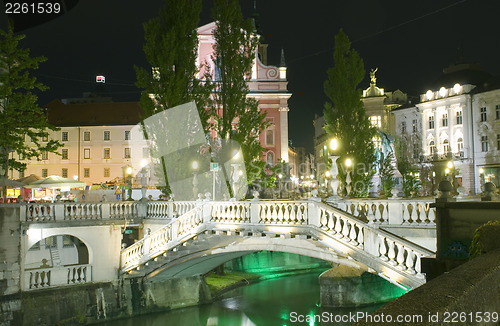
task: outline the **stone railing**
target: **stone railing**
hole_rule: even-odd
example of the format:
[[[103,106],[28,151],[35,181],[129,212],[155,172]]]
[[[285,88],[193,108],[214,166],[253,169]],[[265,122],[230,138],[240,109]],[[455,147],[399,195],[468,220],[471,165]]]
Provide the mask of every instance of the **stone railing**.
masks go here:
[[[421,257],[434,255],[434,253],[411,242],[362,221],[343,211],[321,203],[310,201],[285,201],[281,202],[251,201],[237,202],[204,202],[180,217],[172,221],[162,228],[122,251],[121,256],[121,272],[128,272],[161,255],[167,255],[167,251],[173,250],[184,242],[207,230],[218,228],[245,230],[276,233],[276,225],[293,227],[293,234],[310,236],[333,249],[337,249],[338,243],[352,257],[390,277],[397,273],[412,280],[407,283],[416,286],[424,283],[424,277],[421,273],[420,262]]]
[[[23,290],[30,290],[69,285],[87,283],[92,281],[92,266],[88,264],[83,265],[76,265],[59,267],[25,270],[24,275],[24,279]]]
[[[69,220],[87,220],[110,219],[121,219],[137,217],[139,213],[138,203],[134,202],[120,202],[116,203],[57,203],[35,204],[21,204],[21,221],[30,222],[51,222]]]
[[[127,271],[157,256],[181,243],[184,238],[189,238],[192,234],[190,232],[203,223],[203,207],[201,206],[195,208],[178,218],[177,218],[155,232],[149,235],[125,249],[121,253],[121,264],[122,270]]]
[[[338,202],[338,208],[357,217],[366,218],[370,224],[379,224],[402,225],[416,226],[429,225],[435,226],[436,213],[434,208],[429,205],[435,201],[428,199],[416,199],[382,200],[378,199],[374,200],[366,199],[351,199]]]
[[[192,201],[164,201],[158,202],[152,201],[147,203],[147,212],[146,217],[153,219],[164,219],[176,217],[183,215],[192,209],[196,206],[200,204],[200,202]]]

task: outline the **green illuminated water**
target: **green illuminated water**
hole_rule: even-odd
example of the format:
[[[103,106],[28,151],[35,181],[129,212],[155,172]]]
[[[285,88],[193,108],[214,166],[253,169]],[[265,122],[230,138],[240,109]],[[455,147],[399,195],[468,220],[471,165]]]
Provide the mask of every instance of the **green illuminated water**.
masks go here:
[[[317,316],[317,322],[298,322],[301,315],[305,320],[308,316],[319,315],[342,316],[362,311],[373,311],[380,306],[373,306],[354,309],[324,309],[319,306],[319,295],[320,291],[318,278],[320,271],[316,272],[266,280],[227,292],[219,301],[206,305],[175,310],[168,312],[147,315],[101,324],[107,326],[214,326],[251,326],[316,325],[350,325],[350,322],[341,323],[322,323]],[[289,320],[292,315],[296,322]]]

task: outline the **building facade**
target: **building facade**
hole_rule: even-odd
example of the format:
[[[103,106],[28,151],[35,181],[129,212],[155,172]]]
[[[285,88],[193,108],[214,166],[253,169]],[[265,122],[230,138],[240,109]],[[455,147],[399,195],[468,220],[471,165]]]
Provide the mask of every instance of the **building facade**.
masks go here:
[[[51,175],[57,175],[68,178],[73,178],[90,184],[115,183],[126,183],[128,166],[132,168],[132,177],[134,181],[141,170],[141,163],[144,159],[149,164],[149,148],[140,131],[138,124],[140,123],[142,110],[136,102],[112,102],[65,104],[58,100],[54,100],[46,106],[48,119],[50,123],[60,128],[60,131],[51,131],[46,139],[41,139],[42,143],[51,139],[60,141],[64,146],[58,150],[58,154],[48,153],[42,155],[40,160],[32,160],[27,162],[27,169],[23,172],[12,172],[11,177],[15,178],[33,174],[43,177]]]
[[[270,66],[266,65],[267,61],[267,44],[259,44],[259,48],[257,49],[252,70],[252,75],[248,83],[250,92],[249,96],[255,98],[259,103],[259,109],[266,113],[266,120],[270,121],[271,125],[259,135],[261,146],[265,149],[264,156],[264,160],[274,165],[280,159],[288,163],[288,143],[288,100],[291,96],[287,89],[288,82],[286,75],[287,68],[285,66],[283,54],[282,55],[280,67]],[[199,42],[197,63],[199,67],[206,62],[210,68],[215,74],[215,65],[213,59],[215,40],[213,34],[217,24],[213,22],[198,28],[198,34]]]
[[[143,172],[142,165],[149,163],[149,155],[148,146],[138,126],[143,112],[138,103],[132,102],[127,103],[111,102],[109,97],[102,102],[96,102],[83,97],[82,99],[54,100],[46,106],[49,122],[62,129],[50,133],[49,138],[58,140],[64,145],[57,154],[50,153],[42,156],[41,160],[28,162],[28,169],[22,173],[11,172],[11,177],[16,178],[31,174],[42,176],[55,175],[81,180],[89,184],[101,184],[105,182],[126,183],[128,177],[127,168],[132,167],[132,181],[138,184]],[[255,57],[251,78],[248,82],[250,92],[249,96],[258,100],[260,110],[266,112],[266,118],[271,125],[260,133],[259,138],[261,145],[264,149],[263,159],[273,165],[279,160],[289,161],[288,116],[288,100],[291,95],[287,90],[286,69],[282,54],[282,63],[280,67],[266,65],[267,60],[266,53],[267,44],[260,44]],[[198,28],[199,43],[197,63],[200,67],[204,62],[214,66],[212,58],[215,41],[213,35],[216,24],[212,23]],[[148,171],[147,178],[149,183],[151,175]]]
[[[419,103],[402,107],[393,111],[395,117],[396,135],[407,144],[409,153],[414,162],[430,170],[429,177],[434,184],[445,178],[452,179],[455,188],[462,186],[466,194],[479,193],[484,182],[493,182],[499,187],[500,165],[500,84],[496,83],[495,79],[482,71],[477,65],[463,64],[457,64],[444,69],[444,75],[434,83],[434,88],[428,90],[425,94],[421,94]]]

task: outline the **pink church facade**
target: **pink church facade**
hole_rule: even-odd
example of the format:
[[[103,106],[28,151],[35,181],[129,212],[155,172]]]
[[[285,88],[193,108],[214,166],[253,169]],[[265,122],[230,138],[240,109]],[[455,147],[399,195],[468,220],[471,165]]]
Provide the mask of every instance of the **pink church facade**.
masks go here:
[[[248,82],[250,91],[249,95],[259,101],[259,109],[266,112],[266,120],[270,120],[271,124],[268,128],[262,131],[259,137],[261,145],[265,149],[263,159],[269,163],[275,164],[279,159],[289,162],[288,151],[288,100],[292,94],[287,91],[286,67],[267,66],[262,61],[266,62],[265,55],[265,45],[260,45],[259,52],[260,56],[256,54],[252,71],[252,75]],[[199,42],[197,62],[198,66],[206,62],[213,66],[212,55],[214,51],[215,40],[213,36],[213,32],[216,27],[215,21],[198,28],[198,36]]]

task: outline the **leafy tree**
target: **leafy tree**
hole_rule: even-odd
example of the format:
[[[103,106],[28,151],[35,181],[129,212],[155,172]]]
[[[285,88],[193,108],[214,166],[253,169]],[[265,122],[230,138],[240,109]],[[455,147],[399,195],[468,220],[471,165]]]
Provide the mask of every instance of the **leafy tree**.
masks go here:
[[[198,43],[197,30],[202,4],[202,0],[166,0],[164,7],[161,11],[159,17],[154,18],[144,24],[145,43],[143,49],[147,59],[152,68],[147,70],[141,67],[135,66],[137,78],[136,86],[143,89],[141,96],[140,103],[146,118],[158,112],[192,101],[196,102],[201,121],[205,130],[209,129],[209,112],[205,109],[209,100],[211,91],[210,85],[195,77],[199,71],[196,62]],[[163,175],[168,188],[168,182],[164,163],[162,158]]]
[[[394,176],[395,167],[393,166],[394,156],[395,155],[390,151],[382,161],[380,165],[380,173],[382,188],[386,196],[390,196],[392,188],[394,187],[395,183],[393,178]]]
[[[339,171],[339,179],[345,183],[347,170],[345,166],[346,157],[352,158],[353,166],[351,174],[352,186],[351,195],[355,197],[366,197],[371,186],[371,179],[374,173],[373,164],[375,160],[373,139],[375,132],[368,119],[361,99],[362,91],[358,86],[365,76],[364,63],[357,51],[351,48],[351,44],[346,34],[341,29],[335,37],[334,67],[327,70],[328,78],[324,84],[324,90],[329,99],[324,108],[325,129],[329,137],[336,137],[340,144],[341,158],[336,162],[341,164]]]
[[[215,64],[214,79],[215,90],[212,104],[209,110],[213,121],[213,128],[220,139],[231,139],[237,141],[241,146],[247,171],[247,181],[250,183],[261,176],[265,165],[261,158],[263,150],[259,141],[259,133],[269,125],[265,120],[265,112],[260,111],[257,100],[247,96],[249,92],[248,82],[255,57],[255,52],[258,42],[258,38],[253,32],[253,25],[250,19],[244,20],[241,11],[238,0],[215,0],[212,15],[217,25],[214,34],[215,42],[213,60]]]
[[[60,130],[49,124],[47,118],[45,110],[37,104],[38,97],[32,92],[38,90],[42,91],[47,89],[48,87],[37,81],[35,77],[30,76],[30,71],[38,69],[39,63],[46,61],[46,57],[30,57],[30,51],[19,47],[19,43],[26,35],[15,35],[10,25],[8,31],[0,30],[0,170],[3,176],[7,176],[9,170],[25,171],[26,164],[18,158],[29,160],[35,158],[40,159],[42,153],[55,152],[63,145],[54,139],[42,143],[43,138],[48,138],[50,130],[55,131]]]
[[[397,161],[397,165],[398,169],[402,176],[403,180],[403,192],[407,198],[413,194],[411,193],[418,191],[421,187],[421,183],[419,179],[416,175],[420,172],[417,166],[410,158],[411,157],[407,141],[403,139],[397,139],[395,145]]]

